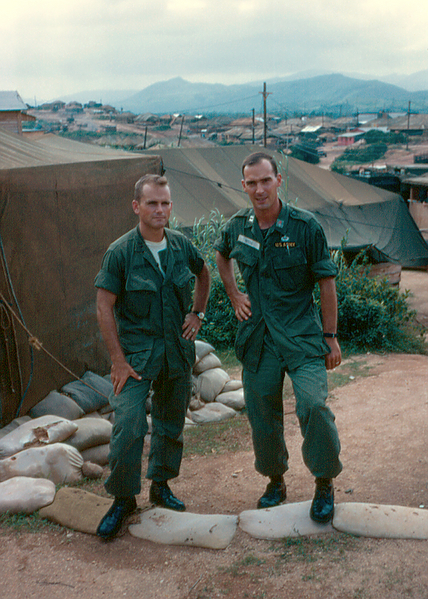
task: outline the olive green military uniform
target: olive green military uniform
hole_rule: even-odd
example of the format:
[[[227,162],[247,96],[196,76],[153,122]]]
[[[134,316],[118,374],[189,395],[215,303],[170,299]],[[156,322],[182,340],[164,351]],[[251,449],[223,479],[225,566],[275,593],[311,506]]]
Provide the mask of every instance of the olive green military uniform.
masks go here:
[[[342,469],[339,459],[340,446],[333,413],[326,405],[327,391],[327,379],[324,356],[331,350],[324,340],[319,315],[313,299],[315,281],[337,275],[337,269],[330,257],[324,233],[320,225],[310,213],[283,205],[278,218],[270,229],[261,232],[252,208],[241,210],[227,224],[215,247],[224,258],[236,260],[250,299],[252,316],[248,320],[239,323],[235,346],[237,356],[243,364],[243,378],[245,401],[252,430],[256,469],[262,474],[269,477],[281,475],[288,469],[288,453],[284,439],[282,390],[285,373],[291,378],[296,399],[296,410],[303,438],[302,454],[306,464],[315,477],[334,478]]]
[[[111,473],[105,485],[108,492],[118,497],[137,495],[141,489],[141,460],[144,438],[148,430],[146,415],[146,401],[152,382],[154,393],[152,400],[152,433],[147,478],[160,482],[178,476],[182,456],[183,442],[182,434],[187,407],[191,396],[191,372],[195,359],[194,342],[182,338],[182,323],[191,306],[192,280],[201,272],[204,262],[200,253],[184,235],[165,229],[167,247],[161,259],[162,273],[137,227],[110,245],[104,257],[101,268],[95,280],[96,287],[108,290],[117,296],[114,310],[121,346],[130,365],[142,377],[141,381],[129,377],[119,395],[110,397],[110,402],[115,411],[115,422],[112,435],[109,458]]]

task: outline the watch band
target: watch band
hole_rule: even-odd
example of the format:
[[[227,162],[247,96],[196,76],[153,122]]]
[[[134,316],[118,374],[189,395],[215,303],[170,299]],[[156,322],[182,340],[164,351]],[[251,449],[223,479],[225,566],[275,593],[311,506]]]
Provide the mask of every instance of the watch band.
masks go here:
[[[323,336],[326,338],[337,338],[338,336],[338,334],[336,333],[325,333],[327,332],[323,333]]]
[[[200,311],[193,310],[192,313],[197,315],[200,320],[202,321],[204,319],[205,315],[203,312],[198,312]]]

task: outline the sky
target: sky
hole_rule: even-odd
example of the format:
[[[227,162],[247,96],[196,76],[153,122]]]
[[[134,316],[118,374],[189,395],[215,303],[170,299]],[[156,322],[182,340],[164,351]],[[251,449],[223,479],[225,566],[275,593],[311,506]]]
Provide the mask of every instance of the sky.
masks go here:
[[[178,0],[76,0],[65,2],[57,0],[8,0],[3,2],[0,23],[0,90],[17,90],[25,101],[48,101],[85,90],[140,90],[153,83],[180,76],[189,81],[230,84],[266,80],[308,70],[328,70],[345,73],[363,73],[376,78],[392,74],[411,74],[428,68],[428,3],[424,0],[355,0]]]

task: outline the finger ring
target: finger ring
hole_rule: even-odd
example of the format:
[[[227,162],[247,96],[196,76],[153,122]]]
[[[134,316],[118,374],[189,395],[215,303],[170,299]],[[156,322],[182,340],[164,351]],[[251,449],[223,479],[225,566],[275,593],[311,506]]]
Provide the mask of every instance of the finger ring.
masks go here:
[[[197,330],[194,328],[192,328],[191,331],[194,332]]]

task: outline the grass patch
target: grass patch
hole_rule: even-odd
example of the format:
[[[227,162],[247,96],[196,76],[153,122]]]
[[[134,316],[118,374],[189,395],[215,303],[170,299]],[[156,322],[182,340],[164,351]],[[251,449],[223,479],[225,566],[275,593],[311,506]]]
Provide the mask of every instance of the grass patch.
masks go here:
[[[348,359],[345,358],[345,363],[341,365],[338,370],[332,370],[327,372],[328,380],[328,387],[331,392],[335,387],[340,387],[359,377],[365,377],[370,376],[370,372],[371,368],[364,359],[357,355]]]
[[[273,546],[274,551],[279,552],[278,558],[282,561],[288,562],[293,561],[299,561],[307,563],[312,563],[324,558],[340,560],[344,558],[348,552],[352,552],[359,549],[356,537],[344,533],[316,538],[312,537],[288,537],[282,540],[280,544]]]
[[[46,519],[41,518],[38,512],[31,514],[20,513],[12,514],[8,512],[0,514],[0,531],[4,534],[8,530],[16,532],[30,532],[34,533],[43,532],[64,530],[61,526],[53,523]]]
[[[229,420],[219,422],[195,425],[186,429],[184,433],[185,438],[184,443],[184,456],[187,457],[193,455],[210,455],[214,453],[222,454],[230,452],[244,451],[251,450],[251,438],[249,422],[245,413],[238,413],[235,417]]]
[[[245,555],[245,557],[238,561],[233,563],[232,565],[228,567],[223,569],[223,573],[229,573],[233,576],[239,576],[248,575],[248,571],[247,568],[256,566],[261,566],[265,564],[267,560],[256,557],[252,554]]]
[[[219,358],[222,364],[222,368],[226,370],[242,369],[242,366],[240,362],[237,358],[235,354],[234,347],[231,348],[221,349],[215,352]]]

